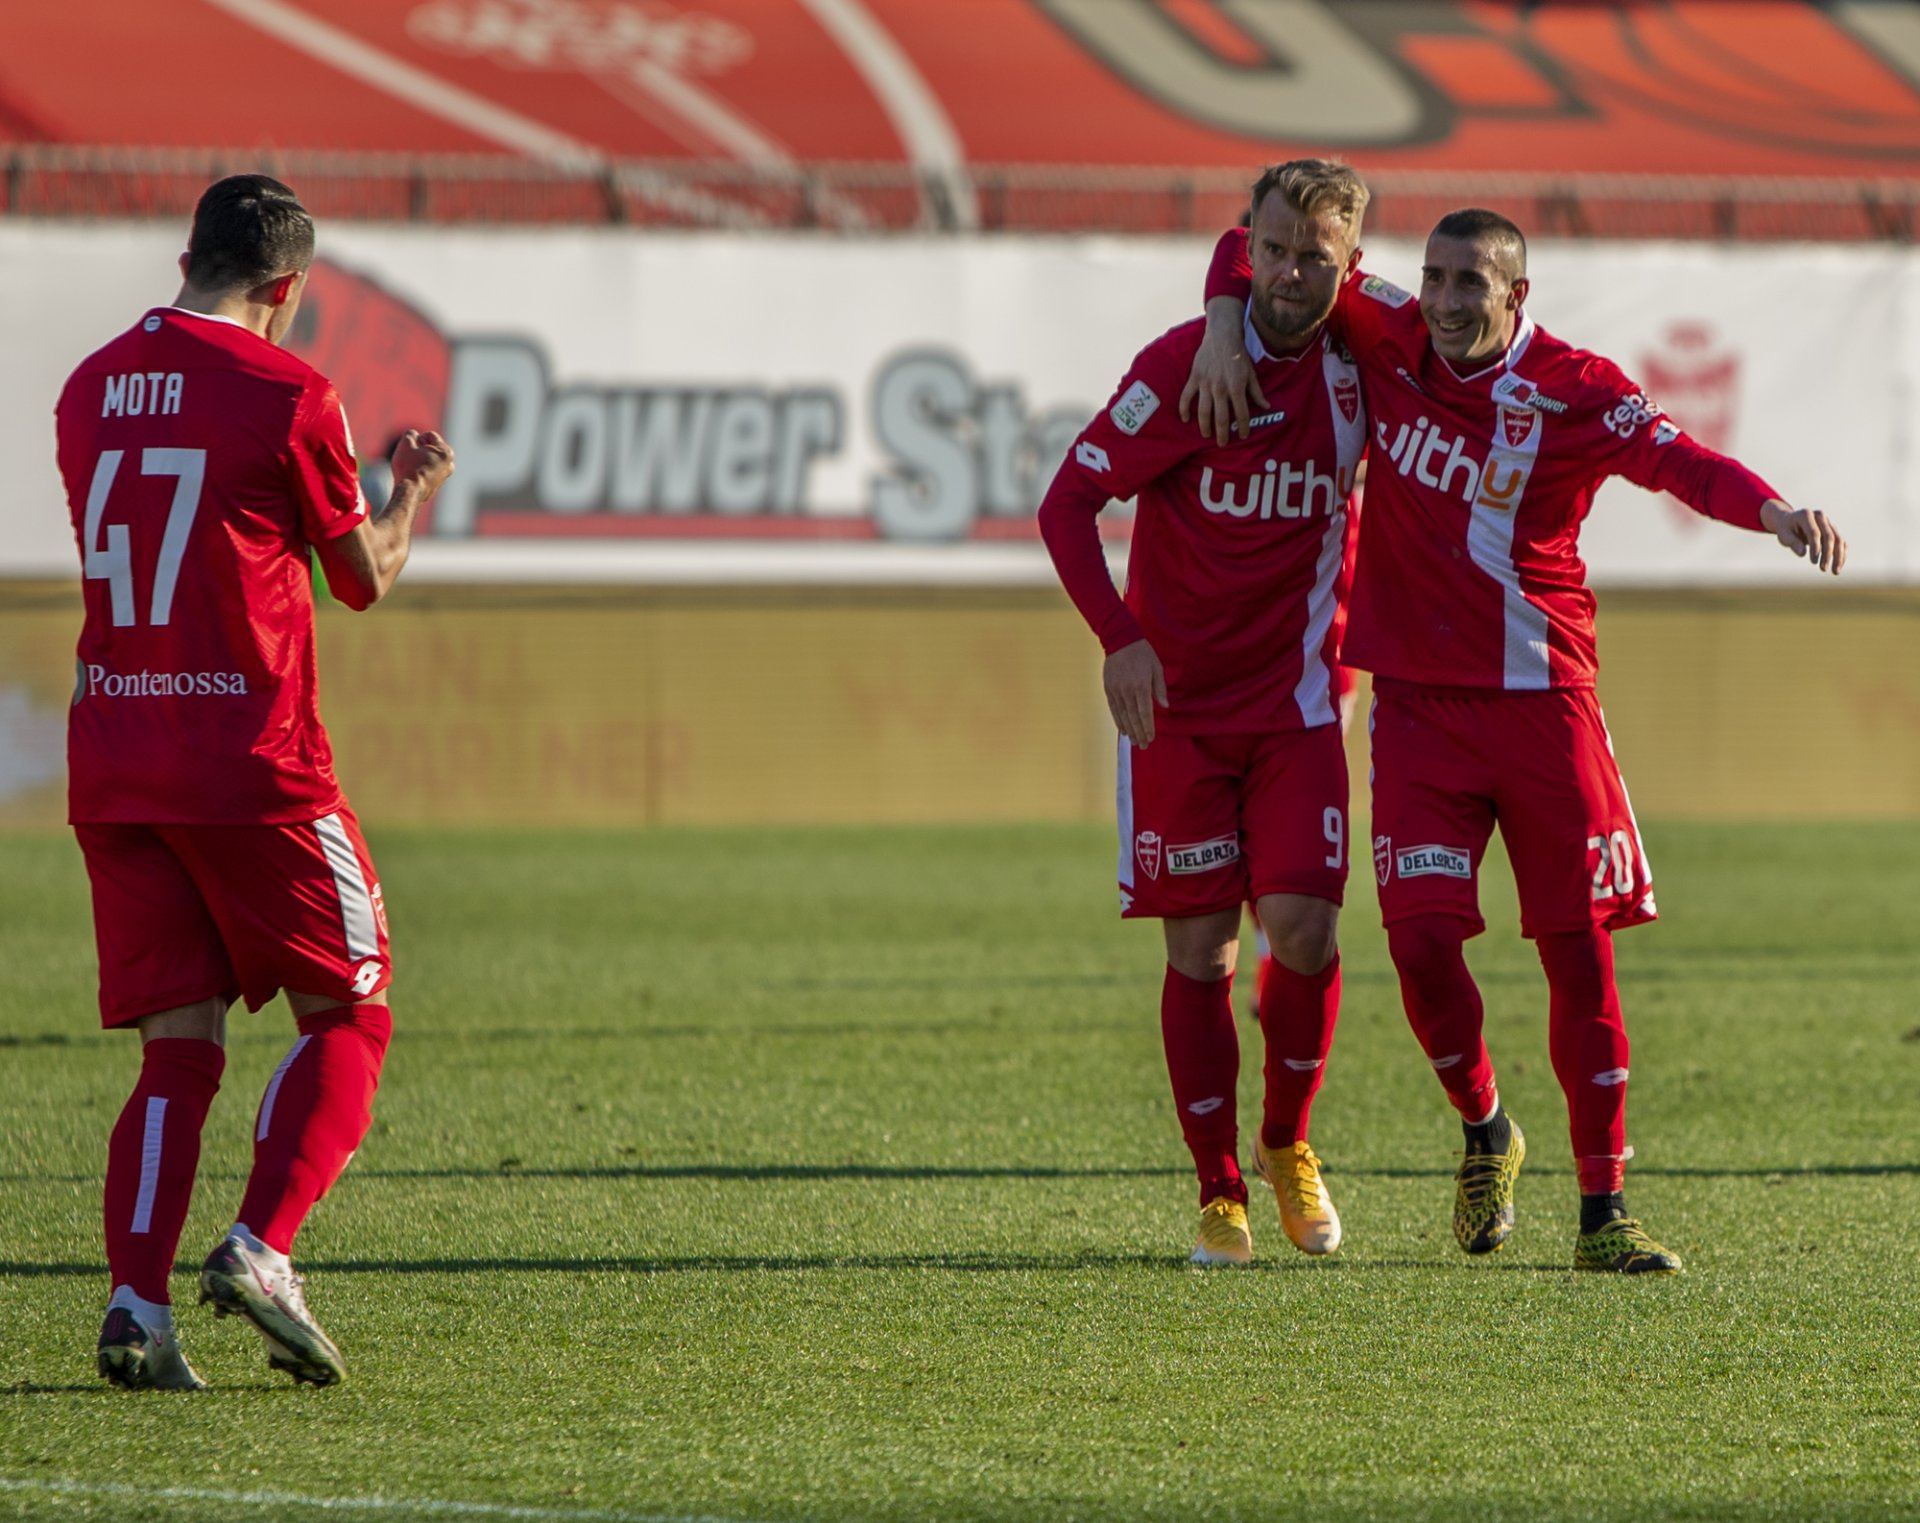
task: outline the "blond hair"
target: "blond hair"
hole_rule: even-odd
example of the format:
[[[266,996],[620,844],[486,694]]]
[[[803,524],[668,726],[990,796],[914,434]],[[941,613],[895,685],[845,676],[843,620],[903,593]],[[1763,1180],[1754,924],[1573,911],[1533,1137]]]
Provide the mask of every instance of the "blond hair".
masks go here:
[[[1327,159],[1299,159],[1267,167],[1252,188],[1251,208],[1255,215],[1268,193],[1278,193],[1287,205],[1303,215],[1334,215],[1344,220],[1357,241],[1371,195],[1365,183],[1350,166]]]

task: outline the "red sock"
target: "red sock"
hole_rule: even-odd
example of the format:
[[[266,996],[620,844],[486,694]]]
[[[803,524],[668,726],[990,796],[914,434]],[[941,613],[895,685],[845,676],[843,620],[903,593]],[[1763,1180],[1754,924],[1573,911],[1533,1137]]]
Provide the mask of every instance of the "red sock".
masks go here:
[[[146,1301],[169,1303],[168,1280],[190,1204],[200,1151],[202,1127],[224,1071],[225,1053],[217,1042],[188,1038],[157,1038],[143,1044],[140,1077],[110,1136],[104,1200],[104,1222],[108,1264],[114,1287],[125,1285]]]
[[[1478,1123],[1488,1116],[1498,1101],[1494,1071],[1483,1041],[1483,1002],[1462,955],[1468,923],[1454,915],[1428,914],[1401,920],[1388,927],[1390,953],[1398,974],[1407,1016],[1452,1104],[1466,1121]]]
[[[1311,975],[1301,975],[1275,960],[1263,961],[1259,1016],[1266,1046],[1264,1107],[1261,1140],[1268,1149],[1284,1148],[1307,1139],[1311,1106],[1321,1084],[1338,1014],[1341,987],[1340,964],[1337,955],[1322,971]]]
[[[391,1032],[390,1012],[382,1005],[338,1007],[297,1019],[300,1036],[267,1085],[256,1121],[254,1163],[237,1220],[274,1250],[288,1254],[304,1219],[344,1169],[371,1124],[371,1106]]]
[[[1231,976],[1211,983],[1193,980],[1169,966],[1165,975],[1161,1009],[1163,1040],[1180,1125],[1200,1179],[1202,1204],[1224,1195],[1245,1204],[1248,1192],[1240,1174],[1237,1155],[1236,1089],[1239,1070],[1239,1051],[1231,1005]]]
[[[1623,1187],[1625,1152],[1625,1114],[1629,1051],[1616,984],[1610,932],[1599,929],[1539,936],[1536,946],[1550,987],[1550,1051],[1554,1069],[1568,1100],[1571,1138],[1582,1194],[1618,1193]]]

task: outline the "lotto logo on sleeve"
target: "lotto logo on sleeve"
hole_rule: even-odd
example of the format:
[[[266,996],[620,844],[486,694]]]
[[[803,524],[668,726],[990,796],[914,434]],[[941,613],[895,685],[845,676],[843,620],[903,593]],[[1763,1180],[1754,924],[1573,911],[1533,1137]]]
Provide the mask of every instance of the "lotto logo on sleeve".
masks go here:
[[[1083,440],[1077,444],[1075,451],[1075,459],[1082,466],[1096,472],[1108,472],[1111,465],[1110,457],[1104,449],[1088,441]]]
[[[1223,836],[1199,843],[1169,846],[1165,852],[1169,874],[1182,875],[1203,873],[1239,861],[1241,854],[1237,836]]]
[[[1395,863],[1399,877],[1444,876],[1462,879],[1472,879],[1471,853],[1459,849],[1438,845],[1424,845],[1398,851]]]
[[[1161,404],[1159,398],[1144,381],[1136,381],[1110,409],[1110,416],[1116,427],[1130,436],[1138,434]]]

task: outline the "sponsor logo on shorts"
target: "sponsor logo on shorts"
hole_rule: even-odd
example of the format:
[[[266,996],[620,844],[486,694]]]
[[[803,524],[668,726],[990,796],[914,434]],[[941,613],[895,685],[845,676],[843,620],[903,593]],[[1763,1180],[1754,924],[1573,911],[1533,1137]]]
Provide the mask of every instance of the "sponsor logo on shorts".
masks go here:
[[[1224,836],[1198,843],[1169,846],[1166,851],[1169,874],[1180,875],[1203,873],[1238,861],[1241,855],[1238,837]]]
[[[1076,445],[1075,458],[1078,463],[1092,471],[1105,472],[1110,469],[1111,463],[1108,453],[1098,445],[1083,440]]]
[[[1373,848],[1377,882],[1383,886],[1389,881],[1392,871],[1392,852],[1391,837],[1382,835],[1374,838]]]
[[[354,993],[363,997],[373,992],[379,983],[384,971],[384,964],[380,958],[372,958],[359,964],[352,976],[349,985]]]
[[[1157,879],[1160,870],[1163,842],[1159,834],[1150,830],[1140,832],[1136,835],[1135,850],[1137,860],[1150,879]]]
[[[1255,429],[1276,424],[1284,420],[1287,415],[1284,409],[1272,412],[1255,415],[1249,418],[1247,426],[1249,432]]]
[[[1471,880],[1472,868],[1470,852],[1441,845],[1424,845],[1400,850],[1395,857],[1398,874],[1403,878],[1438,875]]]
[[[100,663],[85,664],[82,684],[77,684],[75,702],[84,696],[127,697],[244,696],[248,693],[244,673],[141,670],[126,674],[110,672]]]
[[[1130,436],[1137,435],[1160,405],[1160,399],[1144,381],[1136,381],[1111,408],[1110,416],[1116,427]]]

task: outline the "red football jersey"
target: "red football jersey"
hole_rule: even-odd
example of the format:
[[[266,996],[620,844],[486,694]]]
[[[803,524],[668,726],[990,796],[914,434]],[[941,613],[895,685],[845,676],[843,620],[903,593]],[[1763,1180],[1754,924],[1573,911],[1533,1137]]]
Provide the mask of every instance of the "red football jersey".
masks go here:
[[[1778,493],[1746,468],[1690,439],[1611,361],[1555,338],[1523,313],[1507,351],[1464,375],[1434,353],[1414,295],[1364,272],[1345,284],[1329,324],[1360,363],[1374,436],[1343,661],[1382,677],[1431,685],[1529,690],[1592,687],[1597,673],[1594,601],[1578,551],[1578,531],[1603,480],[1614,475],[1675,496],[1705,515],[1758,531],[1760,506]],[[1249,287],[1244,231],[1232,230],[1218,247],[1206,295],[1244,297]]]
[[[1249,320],[1245,338],[1270,406],[1223,449],[1178,417],[1177,402],[1205,329],[1198,320],[1171,330],[1139,353],[1108,407],[1081,432],[1041,507],[1041,527],[1067,589],[1109,653],[1144,635],[1164,664],[1170,702],[1155,723],[1172,734],[1262,733],[1328,724],[1339,718],[1335,658],[1347,582],[1346,555],[1352,487],[1368,433],[1357,369],[1343,347],[1324,331],[1298,354],[1269,355]],[[1138,497],[1124,603],[1114,591],[1098,546],[1094,517],[1109,498]]]
[[[58,455],[82,562],[85,610],[69,729],[69,817],[76,823],[266,824],[304,822],[339,809],[342,799],[318,710],[309,545],[347,532],[365,517],[350,434],[330,383],[304,362],[230,320],[161,307],[83,362],[67,382],[57,408]]]

